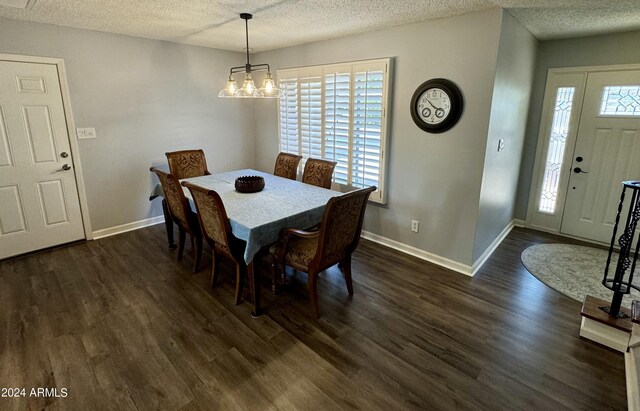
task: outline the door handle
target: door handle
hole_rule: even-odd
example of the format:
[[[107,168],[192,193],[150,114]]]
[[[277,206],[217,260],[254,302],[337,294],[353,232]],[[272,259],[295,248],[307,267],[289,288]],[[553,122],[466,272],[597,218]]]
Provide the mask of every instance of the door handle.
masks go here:
[[[584,171],[579,167],[575,167],[573,170],[575,174],[583,173],[585,174],[589,172]]]
[[[71,169],[71,166],[68,164],[64,164],[61,169],[57,170],[60,171],[67,171]]]

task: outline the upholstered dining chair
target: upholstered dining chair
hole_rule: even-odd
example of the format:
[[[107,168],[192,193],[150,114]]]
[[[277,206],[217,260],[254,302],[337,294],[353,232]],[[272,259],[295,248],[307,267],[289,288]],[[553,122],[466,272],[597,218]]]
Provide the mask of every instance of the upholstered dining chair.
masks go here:
[[[174,222],[178,225],[179,231],[178,260],[182,259],[186,234],[190,235],[193,244],[195,239],[195,248],[196,256],[194,264],[193,273],[198,271],[201,258],[203,241],[198,220],[196,215],[191,209],[178,180],[173,174],[166,173],[154,167],[150,167],[150,171],[155,173],[159,177],[169,211]]]
[[[330,189],[333,172],[337,163],[338,162],[321,159],[309,158],[306,162],[302,178],[302,182],[324,188]]]
[[[199,223],[204,237],[212,248],[212,268],[211,287],[216,285],[218,273],[218,260],[217,255],[222,255],[233,261],[236,266],[236,280],[235,305],[241,303],[244,281],[247,271],[247,267],[243,257],[246,243],[233,235],[223,202],[217,192],[190,183],[185,181],[181,184],[190,190],[196,206]]]
[[[274,175],[289,179],[296,180],[297,174],[298,165],[303,156],[301,156],[288,153],[281,152],[277,155],[274,171]]]
[[[342,269],[349,295],[353,295],[353,289],[351,273],[351,256],[357,247],[361,233],[363,220],[368,197],[377,187],[372,187],[356,190],[340,196],[331,198],[326,205],[319,231],[304,231],[292,228],[283,230],[279,243],[271,248],[272,276],[274,283],[279,280],[284,281],[285,271],[285,265],[308,273],[308,289],[315,317],[319,317],[319,311],[317,289],[317,277],[319,273],[336,264]],[[280,274],[278,280],[276,270]]]
[[[170,173],[180,180],[186,178],[196,177],[211,174],[207,168],[206,160],[204,152],[201,148],[194,150],[186,150],[170,152],[165,153],[169,166]]]

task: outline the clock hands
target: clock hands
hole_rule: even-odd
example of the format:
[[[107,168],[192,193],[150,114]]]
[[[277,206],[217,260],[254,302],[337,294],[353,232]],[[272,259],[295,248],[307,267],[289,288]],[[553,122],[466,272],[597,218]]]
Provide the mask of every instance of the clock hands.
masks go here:
[[[435,113],[436,117],[441,118],[443,117],[445,113],[443,109],[438,107],[434,106],[432,102],[427,98],[427,102],[435,109]]]

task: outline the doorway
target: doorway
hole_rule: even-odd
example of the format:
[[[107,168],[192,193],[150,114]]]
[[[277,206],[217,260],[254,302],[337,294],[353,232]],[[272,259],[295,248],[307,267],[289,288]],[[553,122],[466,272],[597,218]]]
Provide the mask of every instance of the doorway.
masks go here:
[[[624,67],[550,70],[548,78],[540,130],[536,166],[530,199],[527,223],[531,227],[605,244],[610,244],[623,181],[640,179],[640,80],[640,66],[626,66]]]
[[[0,259],[6,258],[37,250],[88,238],[88,218],[75,135],[71,133],[73,122],[71,118],[62,60],[0,55]]]

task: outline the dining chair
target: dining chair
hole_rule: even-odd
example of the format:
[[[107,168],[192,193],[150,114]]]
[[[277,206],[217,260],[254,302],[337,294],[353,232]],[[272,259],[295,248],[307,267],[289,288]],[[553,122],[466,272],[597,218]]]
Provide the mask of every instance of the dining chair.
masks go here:
[[[223,203],[218,193],[212,190],[184,181],[182,185],[190,190],[196,207],[200,227],[204,237],[212,248],[212,268],[211,287],[216,286],[218,273],[218,260],[217,255],[222,255],[233,261],[236,266],[236,279],[235,302],[236,306],[241,302],[244,283],[244,279],[247,275],[247,267],[244,258],[245,242],[233,236],[229,220]]]
[[[349,295],[353,295],[353,289],[351,271],[351,256],[357,247],[361,233],[363,220],[368,197],[377,188],[373,186],[367,188],[359,189],[340,196],[331,198],[326,205],[320,226],[317,231],[306,231],[290,228],[282,231],[279,243],[270,249],[272,276],[274,283],[278,280],[275,272],[280,272],[280,279],[283,283],[285,279],[285,267],[289,266],[297,270],[307,272],[309,293],[315,317],[319,318],[319,311],[317,289],[317,277],[319,273],[336,264],[342,269]]]
[[[203,241],[200,228],[196,214],[191,209],[178,180],[173,174],[166,173],[154,167],[150,167],[150,171],[155,173],[159,178],[164,194],[165,199],[172,219],[178,225],[179,231],[178,260],[181,260],[183,254],[186,235],[188,233],[193,244],[195,239],[195,248],[196,256],[194,264],[193,273],[198,272],[201,258]]]
[[[289,179],[296,180],[297,174],[298,165],[303,156],[287,153],[281,152],[277,155],[274,171],[274,175]]]
[[[321,159],[309,158],[306,162],[302,178],[302,182],[324,188],[330,189],[333,172],[338,162]]]
[[[196,177],[211,174],[207,168],[206,160],[204,152],[201,148],[194,150],[186,150],[170,152],[165,153],[169,166],[170,173],[180,180],[186,178]]]

